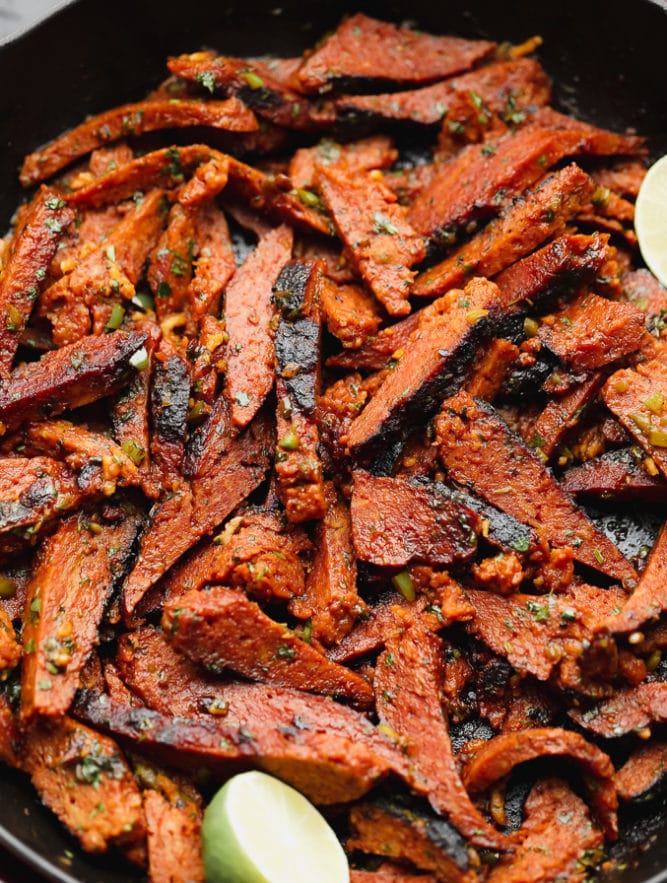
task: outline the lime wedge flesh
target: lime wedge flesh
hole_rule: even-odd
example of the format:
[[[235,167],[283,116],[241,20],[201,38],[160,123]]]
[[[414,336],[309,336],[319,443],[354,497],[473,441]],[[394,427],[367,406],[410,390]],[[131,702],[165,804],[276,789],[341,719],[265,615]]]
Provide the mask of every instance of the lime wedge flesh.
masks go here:
[[[299,792],[277,779],[262,772],[253,771],[236,775],[219,790],[205,811],[202,829],[202,847],[207,883],[347,883],[350,878],[347,858],[335,834],[318,810]]]
[[[667,156],[663,156],[649,170],[640,188],[635,207],[635,229],[643,258],[649,268],[663,285],[667,285]]]

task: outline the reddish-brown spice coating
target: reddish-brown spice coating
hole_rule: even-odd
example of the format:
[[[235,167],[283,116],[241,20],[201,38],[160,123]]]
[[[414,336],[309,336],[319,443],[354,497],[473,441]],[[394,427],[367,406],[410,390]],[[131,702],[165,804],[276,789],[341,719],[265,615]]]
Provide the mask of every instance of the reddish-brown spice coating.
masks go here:
[[[623,765],[616,773],[614,777],[614,783],[620,800],[629,801],[647,799],[655,789],[661,786],[667,770],[667,745],[663,742],[658,741],[642,745],[635,749]]]
[[[644,682],[634,687],[617,689],[613,696],[586,710],[579,708],[571,708],[568,714],[577,724],[593,734],[607,738],[617,738],[632,732],[645,732],[652,722],[662,723],[667,721],[667,684],[660,682]]]
[[[230,669],[252,680],[328,695],[347,700],[362,708],[372,705],[372,687],[357,674],[329,660],[287,628],[268,617],[255,602],[248,599],[239,591],[221,586],[214,586],[202,592],[188,592],[165,608],[162,624],[173,646],[211,671]]]
[[[667,482],[662,475],[650,475],[642,463],[643,456],[638,449],[623,448],[607,452],[569,469],[564,473],[561,483],[566,492],[574,497],[595,498],[614,500],[639,500],[662,503],[667,501]]]
[[[576,426],[586,408],[596,397],[604,381],[604,375],[600,372],[596,372],[588,379],[563,396],[552,398],[534,422],[528,427],[523,435],[527,443],[545,460],[549,459],[567,432]]]
[[[274,364],[275,352],[272,322],[275,312],[272,296],[272,287],[282,267],[291,257],[293,234],[287,226],[281,226],[261,238],[256,248],[237,271],[227,288],[225,298],[225,319],[229,340],[227,346],[227,370],[225,378],[225,389],[231,408],[232,420],[235,426],[244,427],[251,422],[274,383]]]
[[[214,203],[208,202],[198,207],[193,216],[194,226],[195,257],[193,277],[190,282],[187,293],[193,318],[197,319],[208,313],[218,315],[220,297],[237,269],[229,229],[224,214]]]
[[[507,207],[502,215],[441,263],[423,273],[415,280],[411,294],[423,296],[436,296],[460,284],[473,274],[493,276],[540,245],[548,238],[562,233],[568,221],[590,200],[594,187],[589,177],[577,166],[573,164],[548,177],[538,186]]]
[[[175,203],[170,209],[167,224],[150,256],[147,279],[155,300],[157,318],[161,320],[167,316],[184,308],[187,293],[192,274],[192,256],[195,234],[193,219],[180,203]]]
[[[394,148],[392,139],[385,135],[375,135],[343,145],[329,139],[324,139],[313,147],[298,149],[294,154],[289,163],[289,176],[294,188],[312,188],[316,183],[318,164],[343,168],[350,172],[365,171],[376,169],[383,169],[391,165],[398,157],[398,151]]]
[[[466,40],[454,37],[433,36],[377,20],[359,13],[344,20],[335,32],[326,39],[305,61],[296,74],[305,92],[315,92],[340,81],[346,85],[364,80],[402,85],[427,83],[470,68],[473,64],[489,55],[496,46],[491,42]]]
[[[155,101],[124,105],[90,118],[58,139],[27,157],[24,161],[20,176],[23,186],[30,186],[51,176],[78,158],[102,145],[125,137],[167,128],[202,126],[238,132],[253,132],[259,127],[255,115],[236,99],[232,98],[226,101]]]
[[[358,285],[338,284],[328,278],[324,278],[320,292],[320,303],[329,332],[339,339],[345,348],[357,348],[363,345],[366,340],[374,335],[382,323],[382,313],[376,300],[366,289]]]
[[[575,559],[616,579],[636,582],[637,576],[635,570],[614,545],[567,496],[539,459],[491,408],[463,393],[443,402],[442,410],[436,421],[436,432],[441,460],[452,478],[473,488],[489,502],[521,521],[542,531],[553,545],[572,548]]]
[[[149,789],[143,793],[143,807],[145,815],[149,872],[152,883],[204,883],[205,879],[201,846],[201,827],[202,815],[201,806],[180,787],[170,800],[158,790]]]
[[[405,209],[397,203],[395,194],[369,173],[360,172],[354,173],[318,163],[316,182],[350,258],[361,276],[390,315],[405,315],[410,312],[409,296],[411,283],[417,273],[410,269],[425,257],[424,241],[408,222]]]

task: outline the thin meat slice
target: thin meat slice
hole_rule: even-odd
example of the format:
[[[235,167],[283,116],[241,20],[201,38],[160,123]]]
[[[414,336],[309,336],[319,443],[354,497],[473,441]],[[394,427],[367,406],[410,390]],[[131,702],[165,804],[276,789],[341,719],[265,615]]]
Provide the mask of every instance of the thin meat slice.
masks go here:
[[[525,802],[525,821],[513,837],[517,850],[501,857],[486,879],[491,883],[542,883],[549,880],[566,880],[570,883],[582,883],[589,878],[590,864],[601,860],[604,841],[603,833],[592,824],[586,804],[562,781],[555,778],[537,781]]]
[[[334,645],[353,629],[357,621],[366,617],[369,608],[357,592],[357,570],[352,543],[352,529],[349,508],[338,495],[332,482],[327,482],[324,487],[326,511],[322,520],[317,524],[315,536],[315,551],[303,594],[290,603],[290,611],[301,618],[310,618],[312,636],[326,646]]]
[[[127,383],[135,369],[131,360],[139,354],[147,335],[134,332],[115,331],[109,334],[88,336],[77,342],[45,354],[39,361],[24,364],[14,370],[9,380],[0,391],[0,422],[8,429],[14,429],[26,421],[57,415],[68,409],[77,408],[113,393]]]
[[[598,127],[569,115],[561,113],[548,106],[536,108],[533,113],[525,115],[522,121],[529,125],[534,125],[552,128],[564,131],[582,131],[588,134],[591,140],[592,148],[590,152],[597,155],[619,155],[646,154],[647,150],[644,137],[635,135],[618,133]]]
[[[444,883],[473,883],[479,878],[472,868],[465,841],[454,827],[445,819],[434,815],[422,802],[400,796],[390,798],[382,796],[356,805],[350,811],[350,836],[346,843],[346,850],[354,850],[408,862],[416,868],[434,871],[436,878]]]
[[[19,342],[40,291],[50,265],[64,233],[74,220],[74,213],[53,190],[42,188],[34,198],[27,213],[10,241],[9,254],[4,256],[4,266],[0,279],[0,377],[4,379],[9,375]]]
[[[22,765],[29,774],[42,802],[49,807],[88,853],[103,853],[112,845],[128,851],[143,845],[145,833],[141,796],[133,775],[118,747],[112,739],[65,716],[56,722],[36,722],[29,730],[25,740]]]
[[[155,150],[110,169],[90,182],[82,183],[67,194],[68,204],[89,208],[112,204],[130,198],[136,191],[146,191],[156,188],[167,190],[179,185],[201,165],[216,159],[219,163],[228,166],[228,157],[205,144],[193,144],[185,146],[174,146]]]
[[[143,793],[143,806],[145,817],[150,880],[154,883],[205,883],[201,844],[201,823],[202,819],[201,800],[196,801],[182,788],[175,787],[170,799],[158,790],[150,789]]]
[[[602,391],[602,398],[608,407],[654,462],[663,476],[667,477],[667,365],[663,359],[655,359],[637,366],[636,370],[628,368],[617,371],[609,378]]]
[[[539,757],[550,756],[564,756],[575,762],[583,772],[588,795],[609,839],[614,840],[618,835],[617,816],[617,799],[613,783],[614,769],[609,756],[579,734],[559,728],[535,728],[496,736],[474,750],[472,758],[463,769],[463,780],[467,788],[474,793],[483,792],[495,782],[506,777],[519,764]]]
[[[508,206],[500,217],[493,221],[470,241],[439,264],[420,275],[413,285],[412,295],[435,296],[458,285],[472,274],[494,275],[539,246],[548,238],[562,233],[566,225],[590,199],[594,190],[593,181],[577,166],[573,164],[544,179],[533,191],[529,191],[514,203]]]
[[[195,169],[191,179],[179,188],[178,198],[180,203],[187,208],[192,208],[211,201],[217,197],[224,189],[227,183],[229,174],[229,159],[225,154],[212,156]]]
[[[412,281],[416,274],[410,268],[421,261],[425,254],[423,240],[406,220],[406,210],[397,203],[395,194],[379,180],[364,172],[352,173],[346,170],[325,166],[319,163],[316,181],[351,260],[361,276],[390,315],[406,315],[410,310],[408,298]]]
[[[404,357],[388,375],[378,391],[350,428],[347,440],[350,451],[355,458],[365,458],[395,440],[416,420],[428,418],[438,406],[443,397],[456,391],[461,385],[478,346],[488,334],[498,305],[498,289],[494,284],[483,279],[474,279],[467,285],[465,291],[454,290],[439,302],[437,313],[421,324],[408,340]]]
[[[636,350],[640,345],[644,332],[644,313],[631,304],[608,300],[591,293],[576,300],[559,313],[543,318],[538,333],[540,340],[573,372],[589,372],[606,365]]]
[[[416,478],[388,477],[375,477],[362,470],[353,472],[354,486],[351,502],[352,534],[355,552],[359,559],[381,566],[400,567],[416,562],[445,566],[467,560],[474,556],[477,548],[477,537],[482,528],[482,521],[474,511],[462,504],[440,484]]]
[[[190,591],[165,608],[162,625],[174,647],[212,672],[228,669],[254,680],[331,696],[349,701],[364,709],[372,704],[372,688],[361,676],[329,660],[287,628],[268,617],[257,604],[238,591],[221,586],[214,586],[207,591]]]
[[[136,510],[128,505],[110,510],[107,519],[79,514],[67,518],[42,547],[28,588],[22,634],[25,657],[22,673],[21,715],[26,720],[36,716],[59,717],[66,712],[79,685],[79,675],[98,639],[98,631],[106,605],[125,571],[142,518]]]
[[[260,239],[256,247],[235,274],[225,293],[225,320],[229,341],[227,347],[227,369],[225,377],[225,391],[231,407],[232,420],[235,426],[244,427],[251,422],[274,383],[274,367],[275,351],[272,326],[275,310],[272,299],[272,289],[281,268],[291,257],[293,238],[292,230],[283,224]]]
[[[610,540],[596,528],[584,512],[575,506],[540,460],[508,426],[490,406],[462,392],[446,400],[436,421],[436,433],[439,455],[450,477],[469,487],[493,505],[542,533],[554,547],[572,547],[575,560],[617,579],[634,585],[637,578],[635,570]]]
[[[196,82],[212,94],[219,93],[237,98],[260,116],[279,126],[306,132],[320,129],[327,119],[321,117],[316,106],[308,98],[274,78],[269,70],[264,67],[260,70],[253,62],[246,59],[215,55],[209,52],[199,52],[169,59],[168,66],[173,74],[189,82]]]
[[[624,448],[604,453],[566,471],[561,481],[562,488],[571,496],[626,501],[630,500],[657,503],[667,503],[667,482],[662,475],[650,475],[642,463],[643,455],[637,456],[637,449]]]
[[[468,69],[489,55],[496,45],[487,41],[475,41],[446,36],[434,36],[380,21],[359,13],[344,20],[335,32],[324,41],[304,62],[297,72],[298,81],[306,92],[315,92],[330,88],[373,88],[380,84],[396,86],[431,82]]]
[[[375,135],[342,145],[330,139],[324,139],[314,146],[297,150],[291,158],[289,166],[289,176],[294,188],[312,188],[316,183],[317,164],[340,167],[352,172],[388,168],[398,157],[398,151],[394,148],[392,139],[385,135]]]
[[[627,199],[635,200],[647,171],[646,164],[643,160],[635,158],[622,158],[592,170],[591,174],[593,178],[600,187],[616,192]]]
[[[17,640],[16,634],[11,620],[8,614],[4,609],[0,608],[0,679],[5,680],[18,664],[22,655],[22,650],[21,645]],[[0,756],[3,754],[0,748]]]
[[[151,437],[150,447],[152,474],[157,483],[166,489],[172,489],[180,477],[185,450],[187,422],[191,385],[189,366],[185,358],[175,351],[173,344],[164,337],[155,352],[151,381],[150,399]]]
[[[609,258],[608,235],[596,233],[590,236],[579,234],[567,234],[554,240],[532,254],[519,260],[495,276],[493,280],[502,292],[503,300],[509,311],[524,310],[527,305],[539,306],[594,279]]]
[[[167,129],[200,126],[237,132],[254,132],[258,127],[256,116],[238,100],[233,98],[225,101],[162,100],[123,105],[92,117],[43,148],[29,155],[24,161],[20,176],[21,183],[26,187],[50,177],[80,157],[105,144],[130,135],[136,136],[148,132]]]
[[[345,348],[359,348],[369,338],[374,336],[383,320],[382,312],[375,298],[363,286],[346,284],[336,284],[332,279],[324,278],[320,293],[320,303],[329,332],[337,338]]]
[[[366,793],[391,770],[405,771],[405,763],[401,756],[364,716],[327,698],[274,687],[238,684],[226,686],[219,696],[228,712],[215,716],[178,717],[169,708],[162,713],[119,704],[94,691],[83,691],[75,708],[78,717],[132,745],[174,768],[189,771],[205,769],[225,778],[242,769],[259,768],[291,784],[316,804],[326,805],[352,801]]]
[[[236,268],[235,258],[228,226],[223,212],[212,202],[207,202],[197,208],[193,215],[195,250],[194,274],[187,291],[192,316],[197,320],[207,313],[217,315],[221,296],[235,272]]]
[[[504,839],[483,817],[473,805],[460,779],[439,694],[443,679],[443,642],[419,623],[408,619],[404,631],[387,640],[385,649],[378,659],[375,670],[374,686],[377,712],[383,727],[388,728],[408,758],[413,777],[425,790],[430,804],[437,813],[446,816],[453,826],[473,844],[493,848],[504,848]]]
[[[183,310],[192,275],[192,258],[195,240],[195,230],[192,216],[177,202],[170,209],[167,225],[150,255],[147,279],[154,298],[157,317],[161,321],[173,313]]]
[[[486,349],[478,354],[473,363],[470,376],[463,388],[473,397],[478,397],[491,402],[501,390],[511,368],[520,357],[520,350],[515,344],[503,338],[496,338],[491,341]]]
[[[149,588],[189,549],[206,534],[210,534],[263,480],[269,466],[273,443],[273,433],[266,420],[257,420],[240,437],[232,439],[226,422],[214,420],[216,429],[209,435],[200,458],[198,470],[188,486],[183,484],[172,496],[167,497],[153,507],[148,524],[140,540],[139,551],[134,568],[124,583],[122,596],[123,614],[128,617]]]
[[[652,549],[645,567],[633,592],[623,605],[620,611],[606,619],[604,625],[611,633],[625,633],[634,631],[649,621],[660,616],[667,608],[667,525],[663,527]]]
[[[320,262],[309,259],[296,259],[285,264],[274,285],[274,299],[278,306],[279,316],[275,342],[277,415],[277,447],[275,461],[278,494],[285,508],[287,518],[294,523],[323,518],[326,508],[324,493],[323,470],[318,451],[319,435],[315,410],[320,391],[321,315],[319,300],[323,277]]]
[[[465,74],[425,87],[408,91],[366,96],[342,96],[335,101],[336,109],[345,116],[351,112],[365,116],[377,117],[390,120],[398,120],[425,125],[434,125],[447,116],[450,107],[463,95],[474,95],[480,114],[483,108],[499,114],[509,111],[516,113],[527,107],[532,107],[545,104],[550,100],[551,94],[548,78],[537,61],[529,57],[487,65]]]
[[[534,422],[522,433],[529,446],[535,450],[542,459],[548,460],[561,442],[565,434],[577,425],[586,407],[594,401],[604,382],[604,375],[598,370],[588,379],[563,396],[552,398]]]
[[[656,796],[664,787],[667,770],[667,743],[658,741],[642,745],[635,750],[619,770],[615,773],[614,782],[618,795],[622,801],[643,801]]]
[[[617,689],[613,696],[585,710],[581,708],[573,708],[568,711],[569,717],[580,726],[592,734],[606,738],[618,738],[632,732],[644,732],[653,722],[664,723],[667,719],[667,683],[657,682],[644,682],[637,686]]]
[[[423,310],[419,310],[392,325],[380,329],[377,334],[370,337],[357,349],[342,352],[327,358],[326,363],[328,367],[344,368],[352,370],[367,369],[376,371],[384,368],[391,364],[393,360],[398,361],[405,353],[405,348],[411,336],[416,330],[421,322]]]

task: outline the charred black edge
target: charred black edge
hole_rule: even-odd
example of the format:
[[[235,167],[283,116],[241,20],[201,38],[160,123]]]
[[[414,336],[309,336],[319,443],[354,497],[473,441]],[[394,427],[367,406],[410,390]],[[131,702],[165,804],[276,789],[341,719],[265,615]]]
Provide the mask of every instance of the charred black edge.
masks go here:
[[[184,442],[190,393],[190,377],[185,360],[177,355],[173,355],[166,362],[154,361],[150,399],[152,423],[159,440],[175,443]]]
[[[646,472],[632,452],[632,448],[628,447],[610,451],[567,470],[561,480],[561,484],[568,493],[574,496],[590,497],[605,500],[639,500],[652,503],[667,503],[667,482],[661,475],[651,476]],[[595,480],[597,475],[617,465],[621,468],[623,479],[631,478],[630,482],[624,481],[613,486]],[[636,477],[636,484],[631,480]]]

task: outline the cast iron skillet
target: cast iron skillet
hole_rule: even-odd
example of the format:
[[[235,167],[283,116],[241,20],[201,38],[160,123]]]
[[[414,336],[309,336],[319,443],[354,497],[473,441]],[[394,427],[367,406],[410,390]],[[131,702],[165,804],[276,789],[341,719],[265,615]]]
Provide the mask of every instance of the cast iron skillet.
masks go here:
[[[649,138],[653,157],[667,153],[667,91],[664,84],[664,57],[667,45],[667,3],[662,0],[569,0],[509,4],[496,0],[359,0],[318,0],[203,0],[174,4],[158,0],[118,0],[103,4],[96,0],[79,0],[15,40],[0,46],[0,229],[6,229],[22,194],[16,174],[23,155],[81,120],[86,115],[141,96],[165,76],[164,59],[169,55],[209,46],[234,55],[295,55],[338,22],[344,12],[360,11],[398,21],[409,19],[428,31],[519,42],[536,33],[546,38],[539,55],[554,80],[557,106],[611,129],[632,126]],[[0,842],[49,879],[66,883],[121,883],[144,879],[136,870],[112,865],[109,858],[84,857],[51,814],[41,806],[26,777],[3,767],[0,771]],[[625,843],[654,840],[635,868],[604,878],[624,883],[656,883],[667,880],[667,805],[656,805],[626,828]],[[655,518],[648,522],[630,516],[631,525],[605,524],[631,555],[655,529]]]

